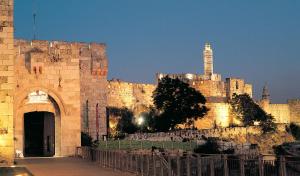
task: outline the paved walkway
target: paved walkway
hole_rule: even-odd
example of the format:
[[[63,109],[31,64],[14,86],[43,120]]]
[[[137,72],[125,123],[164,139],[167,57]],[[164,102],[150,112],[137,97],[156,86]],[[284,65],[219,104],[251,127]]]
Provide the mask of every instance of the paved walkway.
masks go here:
[[[23,166],[27,168],[34,176],[118,176],[122,175],[123,176],[133,176],[133,174],[121,172],[119,171],[113,171],[112,169],[104,168],[101,167],[93,163],[85,161],[81,159],[77,158],[32,158],[28,159],[23,159],[17,160],[17,166]]]

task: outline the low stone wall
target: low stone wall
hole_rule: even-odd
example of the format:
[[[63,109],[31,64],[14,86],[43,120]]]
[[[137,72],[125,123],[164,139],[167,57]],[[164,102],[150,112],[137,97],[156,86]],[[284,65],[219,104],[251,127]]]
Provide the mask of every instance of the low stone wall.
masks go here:
[[[191,130],[181,130],[169,132],[147,133],[141,133],[129,134],[126,139],[133,140],[140,140],[161,141],[166,141],[171,140],[180,141],[185,138],[195,140],[199,140],[203,139],[203,136],[207,138],[209,137],[230,138],[234,138],[238,136],[240,137],[244,137],[247,135],[261,135],[261,131],[259,127],[253,126],[249,127],[237,127],[219,128],[213,129]],[[285,130],[285,124],[278,124],[278,131],[280,132],[284,132]]]

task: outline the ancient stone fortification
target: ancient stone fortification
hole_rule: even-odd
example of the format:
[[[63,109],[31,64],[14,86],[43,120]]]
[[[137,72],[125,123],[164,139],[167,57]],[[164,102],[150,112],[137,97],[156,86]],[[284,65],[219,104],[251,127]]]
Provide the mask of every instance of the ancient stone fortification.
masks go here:
[[[13,142],[13,98],[15,86],[14,85],[15,82],[14,77],[14,48],[13,44],[14,38],[13,31],[14,33],[13,18],[13,0],[1,0],[0,3],[0,157],[0,161],[6,160],[10,163],[12,162],[13,154],[14,153]]]
[[[232,123],[233,123],[233,117],[231,116],[228,101],[234,93],[240,94],[247,93],[252,97],[252,85],[246,84],[243,79],[235,78],[228,78],[223,82],[220,74],[213,73],[213,55],[211,46],[206,43],[203,53],[205,73],[202,75],[188,73],[184,74],[167,74],[159,73],[156,75],[157,83],[162,78],[166,76],[173,78],[177,78],[189,84],[197,90],[198,90],[207,98],[207,106],[210,110],[204,118],[195,122],[195,126],[199,129],[206,129],[218,126],[225,127]],[[151,96],[154,89],[155,89],[156,85],[148,84],[143,84],[129,83],[118,80],[113,80],[109,82],[108,93],[108,106],[125,107],[134,112],[135,116],[139,116],[139,113],[146,111],[153,104]]]
[[[120,80],[112,80],[108,81],[108,94],[107,103],[108,107],[114,107],[121,108],[126,107],[129,109],[133,110],[134,113],[137,114],[148,110],[149,107],[153,105],[152,97],[152,93],[155,89],[157,85],[150,84],[146,84],[134,83],[124,82]]]
[[[105,110],[106,104],[106,88],[107,60],[105,56],[105,46],[101,44],[69,43],[65,42],[31,41],[15,40],[15,80],[16,78],[14,107],[15,113],[15,146],[16,150],[23,151],[24,145],[23,137],[24,133],[23,124],[23,117],[25,113],[36,111],[44,112],[53,112],[55,116],[55,151],[55,155],[68,155],[74,153],[74,147],[80,145],[80,137],[81,125],[90,124],[87,128],[92,136],[96,136],[95,116],[96,106],[98,102],[98,115],[100,126],[100,135],[106,135],[106,114]],[[42,91],[46,93],[51,101],[48,105],[42,102],[29,102],[29,94],[37,91]],[[85,114],[86,101],[89,101],[88,114]],[[89,122],[83,123],[84,117],[89,117]]]
[[[210,44],[206,44],[203,53],[204,73],[203,75],[187,73],[179,74],[170,74],[156,73],[157,84],[161,78],[168,76],[172,78],[177,78],[187,83],[191,86],[200,91],[207,99],[207,107],[210,109],[207,115],[203,118],[196,121],[194,126],[200,129],[208,129],[214,127],[227,127],[231,124],[236,124],[238,122],[231,113],[229,101],[234,93],[239,94],[248,93],[252,98],[252,85],[246,83],[244,79],[238,78],[227,78],[223,82],[220,74],[215,74],[213,71],[213,51]],[[109,82],[108,93],[108,106],[125,107],[133,111],[137,118],[141,112],[146,111],[149,107],[153,105],[152,98],[151,100],[152,93],[156,86],[155,84],[140,84],[124,82],[119,80],[113,80]],[[263,95],[262,99],[259,103],[264,110],[273,115],[277,123],[288,123],[293,122],[300,123],[300,100],[289,100],[287,104],[270,104],[269,95]]]
[[[293,123],[300,124],[300,100],[298,99],[292,99],[288,100],[287,104],[272,104],[271,102],[269,93],[267,88],[266,85],[263,89],[262,98],[259,103],[260,106],[268,113],[272,114],[274,117],[276,122],[279,123]]]
[[[100,137],[107,134],[106,109],[107,103],[107,81],[108,63],[105,51],[105,44],[52,41],[38,41],[14,40],[13,27],[13,0],[0,0],[0,43],[0,161],[7,160],[11,162],[16,151],[29,155],[38,150],[35,154],[43,156],[60,156],[73,155],[75,151],[75,147],[80,145],[80,135],[81,131],[86,131],[96,139],[97,133]],[[40,129],[43,131],[34,131],[34,129]],[[34,145],[38,144],[39,149]],[[41,137],[36,135],[41,133]],[[38,119],[43,121],[37,122]]]

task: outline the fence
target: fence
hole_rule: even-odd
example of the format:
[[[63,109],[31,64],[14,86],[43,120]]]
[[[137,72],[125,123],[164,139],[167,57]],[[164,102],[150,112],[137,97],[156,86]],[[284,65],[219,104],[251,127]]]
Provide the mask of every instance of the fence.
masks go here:
[[[271,156],[243,155],[207,155],[185,154],[181,155],[161,153],[157,152],[151,153],[134,152],[118,150],[105,150],[93,149],[86,147],[79,147],[76,151],[76,156],[81,157],[84,159],[97,163],[101,166],[111,168],[117,170],[135,173],[137,175],[160,176],[168,175],[169,176],[300,176],[300,163],[299,158],[281,157],[278,159],[267,158]]]

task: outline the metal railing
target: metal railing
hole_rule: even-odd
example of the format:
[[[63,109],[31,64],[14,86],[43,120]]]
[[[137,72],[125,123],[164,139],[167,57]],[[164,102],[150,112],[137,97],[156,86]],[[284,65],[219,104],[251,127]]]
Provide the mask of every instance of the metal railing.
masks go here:
[[[102,167],[112,168],[112,169],[134,173],[138,175],[159,176],[166,176],[164,175],[173,176],[300,176],[300,162],[299,158],[287,157],[281,157],[277,159],[273,156],[251,155],[204,155],[188,153],[178,154],[155,152],[115,150],[106,150],[94,149],[86,147],[78,147],[76,151],[76,156],[92,162],[97,163]]]

